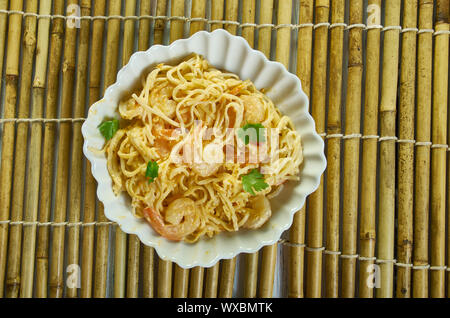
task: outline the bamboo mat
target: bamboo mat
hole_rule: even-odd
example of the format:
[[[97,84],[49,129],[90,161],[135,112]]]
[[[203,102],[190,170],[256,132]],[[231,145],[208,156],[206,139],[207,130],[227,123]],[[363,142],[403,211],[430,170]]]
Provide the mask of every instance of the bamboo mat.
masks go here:
[[[129,0],[79,0],[0,0],[1,148],[0,201],[0,297],[367,297],[450,297],[450,203],[450,180],[448,99],[449,47],[449,0],[346,0]],[[328,167],[318,190],[308,198],[306,207],[297,213],[291,228],[276,245],[263,248],[259,253],[240,255],[234,259],[221,261],[214,267],[185,270],[172,263],[160,260],[152,248],[142,245],[135,236],[127,235],[105,217],[102,205],[96,199],[96,185],[82,151],[81,127],[89,106],[100,98],[132,53],[158,43],[166,44],[201,30],[212,30],[223,28],[248,40],[249,44],[273,60],[281,62],[301,79],[318,132],[325,138]]]

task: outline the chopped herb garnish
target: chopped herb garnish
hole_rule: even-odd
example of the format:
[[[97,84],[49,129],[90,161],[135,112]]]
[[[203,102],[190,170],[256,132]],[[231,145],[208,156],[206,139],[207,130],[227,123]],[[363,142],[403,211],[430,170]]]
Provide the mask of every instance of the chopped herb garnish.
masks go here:
[[[158,175],[159,166],[158,165],[156,161],[149,161],[147,165],[146,173],[145,175],[148,179],[149,177],[149,183],[152,183]]]
[[[265,181],[263,175],[257,170],[259,169],[253,169],[249,174],[242,176],[242,182],[243,188],[244,190],[252,195],[256,195],[254,191],[258,192],[265,189],[269,186]]]
[[[99,129],[101,133],[107,141],[111,139],[115,134],[119,128],[119,120],[115,119],[109,121],[105,121],[98,126]]]
[[[246,144],[244,145],[248,145],[250,141],[260,143],[258,142],[263,142],[265,141],[265,137],[263,131],[266,128],[261,124],[260,123],[254,124],[248,123],[238,130],[237,134],[240,139]]]

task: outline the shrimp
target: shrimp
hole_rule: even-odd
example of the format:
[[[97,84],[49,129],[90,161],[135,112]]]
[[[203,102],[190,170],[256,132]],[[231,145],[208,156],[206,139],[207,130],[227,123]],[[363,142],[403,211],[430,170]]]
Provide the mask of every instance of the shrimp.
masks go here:
[[[214,163],[200,162],[202,163],[195,163],[191,166],[194,172],[202,177],[206,177],[210,176],[218,171],[220,167],[220,164]]]
[[[253,212],[249,217],[246,222],[243,226],[245,228],[252,229],[256,229],[261,227],[270,217],[272,213],[269,200],[263,195],[259,195],[252,200],[250,204],[251,204],[251,208]]]
[[[255,96],[248,95],[247,95],[240,96],[244,103],[244,120],[248,122],[249,123],[260,123],[264,121],[265,115],[265,110],[264,106],[259,99]]]
[[[178,130],[164,128],[161,126],[155,126],[154,132],[155,138],[154,145],[160,156],[164,158],[165,157],[169,155],[174,143],[173,139],[177,137],[179,134]]]
[[[170,152],[172,145],[171,141],[169,139],[172,133],[172,130],[168,129],[158,129],[156,134],[156,138],[154,144],[157,150],[161,157],[166,157]]]
[[[197,216],[197,209],[193,200],[186,198],[179,198],[170,203],[165,212],[165,219],[155,208],[148,207],[143,210],[146,219],[157,233],[170,240],[176,241],[180,241],[197,229],[199,225],[199,220]]]
[[[203,148],[202,159],[200,162],[193,162],[192,167],[193,171],[199,175],[203,177],[207,177],[212,175],[218,171],[224,159],[223,147],[221,143],[216,142],[212,142]]]
[[[171,150],[170,144],[166,139],[158,138],[155,140],[154,146],[156,147],[157,151],[162,158],[164,158],[170,154],[170,148]]]
[[[175,115],[176,107],[177,103],[172,99],[172,95],[173,87],[166,85],[162,87],[160,86],[151,91],[150,96],[150,104],[157,107],[167,116],[172,119]]]
[[[199,125],[193,128],[183,143],[183,162],[194,171],[194,172],[202,177],[207,177],[217,172],[223,162],[223,145],[214,141],[203,147],[202,137],[204,139],[205,128]]]

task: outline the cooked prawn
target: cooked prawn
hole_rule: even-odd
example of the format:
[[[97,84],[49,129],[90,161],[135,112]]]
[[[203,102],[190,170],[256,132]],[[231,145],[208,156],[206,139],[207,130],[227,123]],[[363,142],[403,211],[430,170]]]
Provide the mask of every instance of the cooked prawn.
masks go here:
[[[241,96],[240,96],[244,103],[244,120],[248,122],[249,123],[260,123],[264,121],[265,117],[265,110],[264,106],[260,100],[255,96],[245,95]]]
[[[146,219],[157,233],[170,240],[177,241],[183,240],[187,236],[195,231],[199,225],[199,220],[196,213],[197,211],[194,201],[188,198],[179,198],[170,203],[166,209],[164,218],[155,208],[148,207],[143,210]]]
[[[194,171],[198,174],[203,177],[207,177],[212,175],[218,171],[224,159],[223,147],[221,143],[216,142],[212,142],[204,147],[202,151],[202,157],[200,162],[193,162],[191,166]]]
[[[246,222],[243,226],[244,228],[255,229],[260,228],[270,217],[272,213],[269,200],[263,195],[259,195],[252,200],[250,204],[251,204],[251,208],[252,212]]]
[[[161,111],[171,119],[175,117],[176,105],[178,104],[170,97],[172,96],[173,88],[172,86],[163,84],[158,87],[152,90],[149,97],[149,101],[150,105],[158,107]]]
[[[174,139],[176,139],[179,134],[180,134],[178,130],[174,129],[169,129],[161,127],[155,126],[153,130],[153,133],[155,137],[154,146],[161,157],[165,157],[169,155],[174,143]]]

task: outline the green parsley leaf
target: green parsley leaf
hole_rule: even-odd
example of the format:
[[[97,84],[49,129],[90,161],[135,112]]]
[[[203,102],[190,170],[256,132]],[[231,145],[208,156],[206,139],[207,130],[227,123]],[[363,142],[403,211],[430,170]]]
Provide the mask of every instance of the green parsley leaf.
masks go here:
[[[99,129],[101,133],[107,141],[111,139],[115,134],[119,128],[119,120],[115,119],[109,121],[105,121],[98,126]]]
[[[145,175],[148,179],[149,177],[149,183],[155,182],[154,181],[154,180],[158,175],[159,166],[158,165],[156,161],[149,161],[147,165],[146,173]]]
[[[255,142],[263,142],[265,141],[265,137],[263,131],[265,127],[261,124],[260,123],[254,124],[248,123],[238,130],[237,134],[240,139],[246,144],[244,145],[248,145],[250,141]]]
[[[269,186],[264,180],[264,178],[262,174],[257,170],[259,169],[253,169],[249,174],[242,176],[242,182],[243,188],[244,190],[252,195],[256,195],[254,191],[258,192],[265,189]]]

